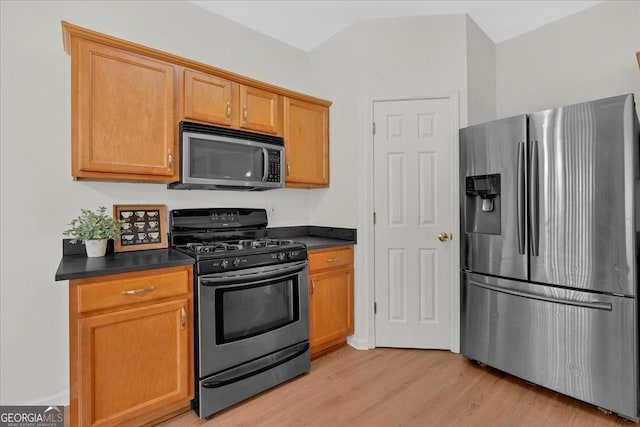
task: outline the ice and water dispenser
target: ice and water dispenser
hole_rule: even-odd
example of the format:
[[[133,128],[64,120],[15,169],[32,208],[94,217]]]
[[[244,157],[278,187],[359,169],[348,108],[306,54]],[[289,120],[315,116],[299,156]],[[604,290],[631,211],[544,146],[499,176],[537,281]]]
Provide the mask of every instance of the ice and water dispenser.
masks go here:
[[[499,235],[501,231],[501,179],[500,174],[493,174],[491,175],[482,175],[466,177],[465,183],[466,187],[466,217],[465,232],[470,233],[495,234]]]

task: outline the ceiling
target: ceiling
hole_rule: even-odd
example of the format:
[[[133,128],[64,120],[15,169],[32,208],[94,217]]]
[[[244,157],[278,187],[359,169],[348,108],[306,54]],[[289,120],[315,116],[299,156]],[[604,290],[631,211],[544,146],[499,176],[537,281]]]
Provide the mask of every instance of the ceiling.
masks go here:
[[[337,1],[324,0],[300,1],[237,0],[233,1],[191,0],[190,2],[252,29],[300,49],[309,52],[342,30],[359,20],[375,18],[454,14],[468,14],[496,44],[504,41],[603,2],[603,1],[560,0],[510,1],[504,0],[484,1],[480,0],[472,1]]]

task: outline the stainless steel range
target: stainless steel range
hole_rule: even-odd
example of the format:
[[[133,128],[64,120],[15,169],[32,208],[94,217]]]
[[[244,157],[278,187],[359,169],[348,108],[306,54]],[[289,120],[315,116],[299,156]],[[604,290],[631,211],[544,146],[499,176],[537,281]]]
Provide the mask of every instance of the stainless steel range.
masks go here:
[[[258,393],[308,371],[310,367],[309,338],[307,253],[305,244],[266,238],[267,215],[264,209],[174,209],[170,214],[171,246],[195,258],[194,308],[195,316],[195,394],[192,406],[201,418],[208,418],[219,411]]]

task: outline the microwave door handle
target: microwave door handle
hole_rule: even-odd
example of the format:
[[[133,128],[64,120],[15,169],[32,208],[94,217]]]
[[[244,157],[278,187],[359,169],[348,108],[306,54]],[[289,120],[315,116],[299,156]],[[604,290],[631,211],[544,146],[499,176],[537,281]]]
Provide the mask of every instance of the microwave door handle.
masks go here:
[[[269,161],[268,151],[266,148],[262,148],[263,154],[263,161],[264,159],[263,166],[263,173],[262,182],[266,182],[267,180]]]

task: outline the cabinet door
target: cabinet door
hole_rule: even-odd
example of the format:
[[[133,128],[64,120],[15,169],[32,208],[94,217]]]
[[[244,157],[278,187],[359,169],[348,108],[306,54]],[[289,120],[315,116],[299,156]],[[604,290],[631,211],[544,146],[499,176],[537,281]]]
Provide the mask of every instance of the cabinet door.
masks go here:
[[[280,130],[281,114],[280,96],[274,93],[264,90],[244,85],[240,85],[240,128],[274,134],[281,134]]]
[[[332,345],[353,333],[353,267],[347,267],[327,271],[310,275],[310,343],[312,353],[326,345]]]
[[[171,64],[82,39],[76,39],[72,53],[72,145],[72,174],[78,178],[118,179],[169,182],[176,179],[176,136],[174,118],[174,70]]]
[[[183,83],[184,118],[208,122],[228,126],[232,124],[232,115],[238,115],[238,109],[237,105],[233,105],[232,95],[235,84],[228,80],[211,75],[188,69],[184,70]]]
[[[79,393],[79,425],[85,426],[117,424],[135,419],[141,423],[147,413],[152,419],[155,412],[173,404],[182,405],[190,399],[190,379],[189,336],[190,332],[189,299],[185,299],[155,304],[85,318],[78,320],[78,338],[79,364],[83,373],[78,377]]]
[[[286,160],[286,185],[290,187],[329,187],[329,112],[328,107],[285,97],[285,138]]]

